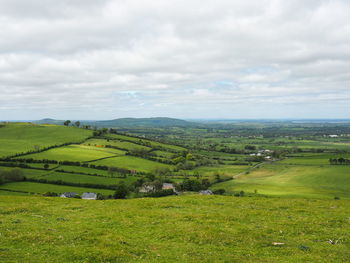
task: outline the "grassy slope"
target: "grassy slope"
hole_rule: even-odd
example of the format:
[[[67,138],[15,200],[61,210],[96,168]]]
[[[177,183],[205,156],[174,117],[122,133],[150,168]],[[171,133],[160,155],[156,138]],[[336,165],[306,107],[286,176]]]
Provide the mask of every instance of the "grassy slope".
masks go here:
[[[136,144],[130,142],[114,140],[110,140],[108,141],[104,139],[89,139],[83,144],[86,145],[93,145],[91,146],[97,145],[101,145],[106,146],[104,145],[109,145],[121,148],[122,149],[128,149],[126,150],[137,149],[150,150],[151,148],[144,146]]]
[[[88,137],[92,134],[92,131],[85,130],[72,127],[68,127],[51,125],[35,125],[27,123],[18,123],[14,124],[6,124],[6,126],[0,129],[0,157],[16,154],[15,153],[25,152],[30,150],[34,150],[34,145],[37,145],[41,147],[45,147],[58,144],[62,144],[68,142],[78,142]]]
[[[89,161],[98,159],[103,158],[115,156],[120,156],[125,154],[125,152],[120,150],[108,148],[101,148],[92,146],[78,145],[69,145],[67,146],[51,149],[47,151],[42,152],[33,154],[25,155],[25,158],[30,158],[41,160],[41,159],[45,159],[61,161],[66,161],[64,160],[73,161]],[[18,158],[24,158],[22,156]]]
[[[141,199],[106,201],[91,201],[55,198],[0,196],[0,206],[1,222],[0,226],[1,240],[1,262],[169,262],[347,262],[350,257],[349,213],[350,205],[348,201],[263,198],[242,198],[192,195],[185,196],[149,199]],[[272,242],[283,242],[283,246],[273,246]],[[328,243],[329,239],[338,241],[336,245]]]
[[[332,198],[336,196],[344,198],[350,199],[350,166],[313,165],[309,163],[305,165],[290,165],[277,163],[273,165],[267,165],[255,170],[249,174],[242,175],[237,179],[215,185],[212,189],[224,188],[230,193],[241,190],[252,193],[257,190],[259,194],[283,196],[314,197],[312,198]]]
[[[93,162],[90,164],[101,165],[114,166],[122,168],[130,169],[134,169],[140,172],[151,172],[155,170],[157,168],[167,168],[171,169],[174,167],[171,165],[165,164],[153,161],[140,158],[132,156],[122,156],[120,157],[110,158]]]

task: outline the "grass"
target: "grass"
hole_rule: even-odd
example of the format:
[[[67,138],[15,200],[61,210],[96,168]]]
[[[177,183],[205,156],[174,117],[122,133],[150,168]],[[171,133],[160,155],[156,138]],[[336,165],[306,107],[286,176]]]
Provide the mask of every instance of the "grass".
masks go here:
[[[101,160],[94,162],[90,164],[101,165],[112,166],[129,169],[131,170],[135,170],[139,172],[151,172],[158,168],[168,168],[172,170],[173,166],[161,163],[132,156],[123,156],[119,157],[111,158]]]
[[[174,145],[166,144],[158,142],[145,139],[137,138],[124,135],[114,134],[110,134],[106,136],[112,139],[117,139],[123,141],[138,143],[141,143],[145,145],[153,148],[155,147],[159,147],[170,150],[171,151],[180,152],[187,151],[186,148]]]
[[[23,172],[23,175],[27,178],[37,178],[41,177],[49,172],[50,171],[42,170],[30,169],[16,168],[19,169]],[[11,170],[15,168],[10,167],[0,167],[0,172],[4,170]]]
[[[0,157],[3,157],[33,150],[37,147],[41,148],[64,143],[75,142],[79,142],[92,135],[92,131],[70,127],[51,125],[36,125],[28,123],[13,123],[9,124],[6,124],[5,127],[0,128]]]
[[[51,149],[47,151],[42,152],[19,157],[20,158],[31,158],[39,160],[45,159],[61,161],[76,161],[83,162],[90,161],[102,158],[110,157],[115,156],[120,156],[125,154],[125,152],[120,150],[108,148],[101,148],[92,146],[78,145],[70,145],[62,147]]]
[[[42,194],[46,192],[53,192],[57,193],[70,192],[75,192],[80,194],[84,192],[89,192],[100,193],[106,195],[112,194],[115,192],[114,191],[102,189],[98,189],[79,187],[68,186],[62,185],[46,184],[30,182],[15,182],[13,183],[9,183],[1,185],[0,186],[0,190],[8,190],[24,192],[39,194]]]
[[[73,183],[86,183],[90,184],[111,185],[115,185],[122,181],[126,183],[126,184],[130,184],[135,181],[136,181],[137,177],[130,176],[126,178],[110,178],[106,177],[92,176],[79,174],[61,173],[57,172],[53,172],[49,174],[41,177],[39,178],[45,179],[49,181],[56,181],[60,180],[64,182]]]
[[[331,198],[338,197],[350,199],[350,166],[336,166],[326,165],[322,166],[308,165],[295,165],[275,164],[273,165],[265,165],[258,169],[253,170],[251,173],[239,176],[237,179],[222,183],[216,184],[213,189],[223,188],[229,193],[237,192],[242,190],[249,193],[253,193],[256,189],[259,194],[292,197],[319,198]]]
[[[2,262],[73,262],[242,262],[348,262],[350,255],[349,215],[350,203],[344,200],[318,200],[263,198],[237,198],[233,197],[188,195],[184,196],[163,198],[98,201],[52,198],[0,196],[0,206],[1,222],[0,226],[1,240],[0,253]],[[277,247],[273,242],[283,243]],[[337,244],[329,244],[330,239]]]
[[[119,148],[128,150],[137,149],[149,150],[152,148],[144,146],[129,142],[126,141],[114,140],[97,139],[93,138],[95,139],[90,139],[85,142],[84,145],[89,145],[93,146],[95,145],[100,146],[104,146],[109,145],[114,146]]]
[[[202,175],[206,176],[210,176],[216,174],[227,176],[231,176],[231,177],[241,173],[245,171],[249,168],[249,166],[239,165],[215,165],[217,166],[201,167],[195,168],[192,173],[198,172]]]

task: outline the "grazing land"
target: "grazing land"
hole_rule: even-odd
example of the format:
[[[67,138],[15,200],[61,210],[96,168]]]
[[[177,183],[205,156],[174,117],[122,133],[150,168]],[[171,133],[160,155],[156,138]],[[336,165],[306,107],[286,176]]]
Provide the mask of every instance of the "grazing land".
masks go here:
[[[2,123],[0,127],[0,194],[0,254],[2,262],[236,262],[347,262],[350,257],[349,213],[350,207],[350,129],[344,124],[241,123],[229,124],[190,124],[178,127],[164,126],[156,127],[124,127],[96,129],[86,125],[78,127],[23,123]],[[98,201],[56,197],[66,192],[81,195],[88,192],[97,194]],[[198,191],[210,194],[201,196]],[[172,197],[151,198],[167,195]]]
[[[72,127],[68,127],[52,125],[36,125],[29,123],[9,123],[0,129],[0,157],[4,157],[13,155],[17,153],[21,153],[56,145],[60,145],[66,143],[71,143],[83,141],[83,140],[92,135],[92,131],[77,129]]]
[[[1,258],[3,262],[296,262],[347,262],[350,257],[349,213],[350,203],[344,200],[318,200],[275,198],[237,198],[233,197],[189,195],[156,199],[149,198],[125,200],[90,201],[69,199],[33,197],[27,198],[12,196],[0,196],[0,204],[1,222],[0,226],[1,240]]]

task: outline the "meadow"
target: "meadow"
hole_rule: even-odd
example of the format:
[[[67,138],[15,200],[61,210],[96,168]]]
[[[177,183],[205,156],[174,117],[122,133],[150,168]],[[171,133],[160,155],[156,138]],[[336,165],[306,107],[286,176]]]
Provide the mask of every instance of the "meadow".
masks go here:
[[[273,139],[260,134],[265,127],[262,123],[253,128],[243,125],[237,137],[228,127],[212,128],[185,128],[158,129],[152,139],[152,129],[143,128],[138,131],[130,131],[133,135],[93,131],[80,128],[49,125],[38,125],[13,123],[0,128],[0,140],[5,144],[0,150],[1,156],[18,155],[11,158],[3,158],[0,163],[0,262],[222,262],[348,262],[350,255],[349,213],[350,209],[350,165],[330,165],[329,158],[350,158],[348,147],[350,137],[331,138],[302,129],[285,127],[275,131],[282,133]],[[175,184],[181,195],[161,198],[141,198],[140,186],[145,184],[162,185],[163,181]],[[54,193],[73,192],[80,194],[87,192],[99,193],[105,198],[111,198],[120,189],[127,189],[126,200],[85,200],[42,196],[50,192]],[[11,170],[21,174],[15,181],[4,181]],[[198,190],[210,188],[216,195],[200,196]],[[286,138],[284,132],[291,132],[293,136]],[[146,131],[150,138],[143,138]],[[267,135],[271,135],[271,129],[267,129]]]
[[[43,152],[26,155],[25,154],[25,158],[31,158],[37,160],[47,159],[51,160],[62,161],[69,161],[86,162],[109,157],[121,156],[125,154],[125,152],[117,149],[105,148],[96,147],[83,145],[77,145],[73,144],[71,145],[65,146],[48,150]],[[19,159],[23,158],[23,156],[16,158]]]
[[[217,184],[212,187],[214,189],[224,189],[229,193],[243,191],[251,194],[256,193],[264,195],[282,196],[289,197],[318,198],[341,198],[350,199],[350,166],[319,165],[321,159],[312,159],[308,162],[303,159],[293,158],[292,162],[300,165],[292,165],[288,164],[288,159],[283,161],[272,164],[265,164],[249,172],[241,174],[235,179],[230,181]]]
[[[89,130],[77,129],[73,127],[68,127],[52,125],[36,125],[29,123],[10,123],[0,128],[0,157],[4,157],[13,155],[17,153],[27,152],[33,150],[66,143],[80,142],[92,135],[92,131]]]
[[[350,203],[345,200],[317,200],[277,198],[207,196],[187,195],[175,197],[96,201],[54,198],[10,196],[0,196],[0,207],[1,221],[0,228],[1,238],[0,253],[2,262],[77,262],[261,262],[348,262],[350,255],[349,215]]]
[[[158,168],[166,168],[171,169],[173,166],[141,158],[132,156],[122,156],[118,157],[115,157],[91,162],[91,164],[99,165],[114,166],[127,169],[135,170],[139,172],[151,172]]]

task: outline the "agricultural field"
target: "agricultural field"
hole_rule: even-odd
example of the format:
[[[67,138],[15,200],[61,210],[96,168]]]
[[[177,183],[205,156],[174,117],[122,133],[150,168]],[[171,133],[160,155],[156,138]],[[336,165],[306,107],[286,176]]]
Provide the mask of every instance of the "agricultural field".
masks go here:
[[[140,150],[139,149],[150,151],[151,149],[152,148],[141,145],[133,143],[126,141],[116,140],[96,139],[89,139],[83,143],[84,145],[93,146],[104,146],[108,145],[116,147],[122,149],[129,150],[136,149]]]
[[[272,198],[186,195],[175,197],[96,201],[55,198],[8,196],[0,196],[1,232],[1,262],[8,262],[163,262],[289,262],[293,263],[306,262],[348,262],[350,255],[349,215],[350,203],[345,200],[316,200],[285,198]]]
[[[132,181],[135,177],[130,177],[130,179],[118,178],[95,176],[86,175],[82,174],[52,172],[50,173],[45,175],[39,178],[41,179],[45,179],[52,182],[53,181],[60,181],[70,183],[90,184],[109,185],[115,185],[122,180],[126,182],[128,181]]]
[[[139,171],[137,172],[151,172],[158,168],[167,168],[172,170],[173,166],[141,158],[132,156],[120,156],[122,157],[117,157],[109,158],[92,162],[90,163],[92,164],[99,165],[114,166],[127,169]]]
[[[288,197],[321,198],[341,198],[350,199],[350,166],[339,166],[326,164],[326,160],[319,157],[307,159],[301,158],[292,158],[291,165],[288,159],[272,164],[265,164],[256,169],[254,169],[250,172],[241,174],[236,179],[214,185],[212,189],[224,189],[229,193],[243,191],[250,194],[255,193],[263,195],[283,196]]]
[[[123,135],[116,134],[112,134],[107,136],[108,138],[121,140],[122,141],[130,142],[154,148],[158,148],[157,147],[170,151],[175,152],[179,152],[186,151],[186,148],[174,145],[166,144],[158,142],[145,139],[127,136]]]
[[[79,145],[72,144],[67,146],[52,149],[39,153],[31,154],[23,156],[27,158],[31,158],[35,160],[42,160],[44,159],[60,161],[67,161],[86,162],[109,157],[121,156],[125,154],[125,152],[120,150],[108,148],[103,148],[91,146]],[[18,159],[24,158],[22,156],[17,158]]]
[[[92,131],[88,130],[79,129],[72,127],[68,127],[52,125],[36,125],[29,123],[10,123],[0,128],[0,157],[10,156],[19,153],[26,152],[55,145],[60,145],[66,143],[77,143],[82,141],[92,135]]]

